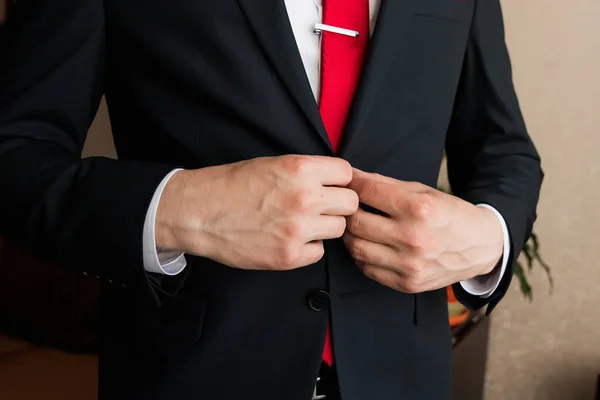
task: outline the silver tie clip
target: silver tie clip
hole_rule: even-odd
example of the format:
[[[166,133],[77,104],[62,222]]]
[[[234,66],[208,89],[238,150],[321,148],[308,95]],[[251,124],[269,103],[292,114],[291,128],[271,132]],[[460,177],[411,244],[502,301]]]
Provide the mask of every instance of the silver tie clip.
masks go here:
[[[329,25],[319,23],[315,23],[314,27],[314,31],[316,34],[320,34],[324,31],[335,33],[352,37],[356,37],[355,38],[359,36],[359,32],[357,31],[341,28]]]

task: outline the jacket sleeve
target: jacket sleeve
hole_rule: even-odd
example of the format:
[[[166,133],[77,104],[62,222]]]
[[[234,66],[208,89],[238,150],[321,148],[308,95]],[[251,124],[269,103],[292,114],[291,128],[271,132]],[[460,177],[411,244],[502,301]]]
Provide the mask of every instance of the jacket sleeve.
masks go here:
[[[521,250],[531,234],[536,215],[536,209],[543,177],[539,155],[527,132],[513,84],[511,63],[506,45],[502,12],[499,0],[477,0],[452,119],[446,141],[449,181],[454,194],[474,204],[485,203],[495,208],[504,218],[508,227],[511,244],[511,253],[508,267],[497,290],[488,299],[467,294],[458,283],[453,286],[457,299],[471,309],[479,309],[488,304],[487,313],[489,314],[506,293],[512,279],[515,265]]]
[[[0,234],[34,252],[121,287],[149,289],[148,278],[143,270],[142,235],[145,216],[152,197],[161,180],[175,167],[138,161],[97,158],[81,159],[81,153],[88,129],[96,113],[103,91],[104,59],[104,16],[102,0],[18,0],[3,33],[0,48]]]

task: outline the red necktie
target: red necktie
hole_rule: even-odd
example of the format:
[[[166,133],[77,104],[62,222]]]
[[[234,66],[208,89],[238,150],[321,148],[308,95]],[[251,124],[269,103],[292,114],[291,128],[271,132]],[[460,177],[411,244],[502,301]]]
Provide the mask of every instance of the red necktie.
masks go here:
[[[339,144],[360,75],[369,35],[369,0],[323,0],[323,24],[359,32],[359,37],[348,36],[343,34],[325,31],[322,32],[321,65],[321,88],[319,109],[333,149],[337,152]],[[323,356],[323,360],[329,365],[333,365],[333,354],[330,328],[328,328]]]

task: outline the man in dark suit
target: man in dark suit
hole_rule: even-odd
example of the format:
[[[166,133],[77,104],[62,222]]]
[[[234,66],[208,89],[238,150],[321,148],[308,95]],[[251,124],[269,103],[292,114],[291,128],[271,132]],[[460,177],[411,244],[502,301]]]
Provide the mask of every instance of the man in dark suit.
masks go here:
[[[527,133],[513,87],[499,0],[210,0],[197,2],[144,0],[19,0],[5,31],[0,54],[0,234],[102,281],[99,391],[101,399],[336,399],[441,399],[450,397],[450,346],[445,287],[453,284],[458,298],[471,309],[494,308],[506,292],[519,251],[531,232],[542,178],[539,157]],[[102,95],[106,94],[119,160],[79,157],[86,134]],[[445,150],[454,197],[434,190]]]

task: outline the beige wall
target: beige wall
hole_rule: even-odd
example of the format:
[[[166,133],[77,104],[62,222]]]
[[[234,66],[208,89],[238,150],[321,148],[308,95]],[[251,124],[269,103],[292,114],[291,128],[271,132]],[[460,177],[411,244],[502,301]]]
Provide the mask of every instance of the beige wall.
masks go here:
[[[554,268],[556,286],[553,294],[549,296],[547,281],[540,271],[534,272],[535,296],[532,305],[523,300],[516,285],[494,314],[486,398],[490,400],[510,399],[569,400],[592,399],[596,377],[600,372],[600,77],[600,2],[596,0],[503,0],[508,43],[513,58],[515,82],[529,129],[541,153],[546,177],[543,188],[536,229],[541,237],[544,255]]]
[[[106,103],[103,99],[95,119],[89,131],[86,143],[83,152],[83,157],[98,156],[106,156],[112,158],[116,158],[116,154],[112,137],[110,133],[110,124],[106,107]]]
[[[553,267],[556,285],[553,295],[549,295],[547,281],[540,271],[534,271],[531,278],[535,291],[533,303],[525,302],[514,284],[508,296],[494,312],[486,396],[488,400],[556,399],[565,400],[592,399],[596,375],[600,373],[600,78],[600,2],[596,0],[503,0],[508,44],[513,58],[515,81],[529,129],[541,153],[546,174],[536,227],[542,241],[543,255]],[[85,155],[109,154],[113,156],[112,141],[105,133],[108,128],[104,105],[92,130]]]
[[[6,4],[6,0],[0,0],[0,23],[4,21],[6,16],[5,15]]]

